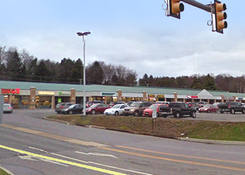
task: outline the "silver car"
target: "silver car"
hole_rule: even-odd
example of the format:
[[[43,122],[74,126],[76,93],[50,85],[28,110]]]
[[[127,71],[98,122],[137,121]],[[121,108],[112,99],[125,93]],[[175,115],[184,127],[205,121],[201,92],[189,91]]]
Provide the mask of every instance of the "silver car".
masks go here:
[[[12,113],[13,111],[13,106],[12,108],[11,104],[5,103],[3,105],[3,113]]]

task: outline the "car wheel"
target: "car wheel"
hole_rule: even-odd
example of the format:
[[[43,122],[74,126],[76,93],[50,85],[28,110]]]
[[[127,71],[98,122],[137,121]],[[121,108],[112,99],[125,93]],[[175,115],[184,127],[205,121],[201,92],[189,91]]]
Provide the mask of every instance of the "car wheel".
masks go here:
[[[181,116],[179,112],[177,112],[176,114],[175,112],[175,117],[178,118],[182,117]]]
[[[117,110],[115,113],[115,116],[119,116],[119,112]]]
[[[156,115],[157,119],[159,117],[159,113],[157,111]]]
[[[95,115],[96,113],[96,111],[94,110],[92,110],[92,114]]]
[[[192,112],[191,115],[192,118],[196,118],[196,112]]]
[[[134,116],[139,116],[139,112],[137,111],[135,111],[134,114]]]

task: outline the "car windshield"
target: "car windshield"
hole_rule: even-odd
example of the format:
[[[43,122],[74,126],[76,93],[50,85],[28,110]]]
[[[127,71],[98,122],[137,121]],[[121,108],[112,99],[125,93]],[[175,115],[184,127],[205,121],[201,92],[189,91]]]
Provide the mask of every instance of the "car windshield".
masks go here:
[[[76,104],[72,104],[72,105],[68,107],[71,108],[72,108],[76,106]]]
[[[94,108],[98,106],[100,104],[92,104],[94,105],[90,106],[90,108]]]
[[[141,103],[139,103],[135,102],[130,105],[132,107],[139,107]]]
[[[12,105],[8,104],[5,104],[2,106],[6,107],[10,107]]]
[[[202,107],[206,108],[210,108],[212,106],[209,104],[207,104]]]
[[[119,108],[123,105],[120,104],[116,104],[118,105],[115,105],[111,108]]]
[[[153,109],[154,109],[156,105],[157,104],[153,104],[148,108]]]

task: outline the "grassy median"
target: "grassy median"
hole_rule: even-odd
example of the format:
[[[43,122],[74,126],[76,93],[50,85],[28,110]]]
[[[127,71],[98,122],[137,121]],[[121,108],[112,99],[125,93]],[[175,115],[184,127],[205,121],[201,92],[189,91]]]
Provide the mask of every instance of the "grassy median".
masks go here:
[[[10,175],[2,169],[0,167],[0,175]]]
[[[152,118],[125,116],[116,117],[114,116],[106,116],[100,115],[83,117],[79,115],[54,115],[47,118],[52,119],[65,121],[73,125],[85,126],[86,125],[93,125],[103,127],[107,129],[116,130],[126,132],[148,135],[170,138],[186,137],[202,139],[218,140],[237,141],[245,141],[245,122],[226,122],[210,121],[188,120],[168,118],[158,118],[153,122]]]

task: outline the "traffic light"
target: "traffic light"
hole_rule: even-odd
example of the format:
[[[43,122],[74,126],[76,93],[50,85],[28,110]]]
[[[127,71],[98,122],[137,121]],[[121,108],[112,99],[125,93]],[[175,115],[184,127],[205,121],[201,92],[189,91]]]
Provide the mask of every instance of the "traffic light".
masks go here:
[[[183,3],[180,3],[180,0],[166,0],[167,6],[167,10],[166,12],[167,16],[170,16],[180,19],[180,12],[184,11],[184,7]]]
[[[227,28],[228,26],[227,22],[225,21],[224,21],[227,17],[227,16],[226,12],[224,12],[226,9],[226,4],[219,2],[221,1],[215,0],[214,3],[215,19],[215,23],[213,23],[213,25],[215,24],[215,29],[217,30],[214,30],[220,33],[223,33],[223,29]]]

